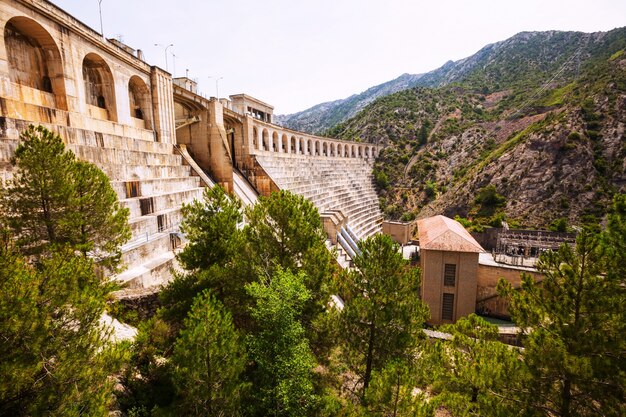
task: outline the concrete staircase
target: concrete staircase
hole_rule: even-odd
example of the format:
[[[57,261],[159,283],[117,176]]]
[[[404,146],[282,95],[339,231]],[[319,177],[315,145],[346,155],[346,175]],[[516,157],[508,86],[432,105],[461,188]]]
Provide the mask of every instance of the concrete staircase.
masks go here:
[[[344,158],[300,156],[290,155],[283,156],[279,154],[270,156],[262,155],[256,155],[257,160],[268,174],[281,189],[285,189],[309,199],[318,209],[320,213],[339,209],[347,218],[347,223],[356,236],[357,240],[363,239],[382,231],[382,214],[379,208],[378,196],[375,191],[372,175],[372,162],[362,158]]]
[[[181,211],[182,204],[201,198],[204,183],[180,154],[175,153],[173,145],[134,138],[128,138],[83,130],[74,130],[66,139],[66,144],[79,158],[96,164],[107,174],[122,206],[129,208],[132,239],[122,247],[122,261],[126,269],[113,278],[130,288],[143,288],[165,284],[171,279],[171,269],[176,266],[174,251],[179,243],[178,227],[182,218]]]

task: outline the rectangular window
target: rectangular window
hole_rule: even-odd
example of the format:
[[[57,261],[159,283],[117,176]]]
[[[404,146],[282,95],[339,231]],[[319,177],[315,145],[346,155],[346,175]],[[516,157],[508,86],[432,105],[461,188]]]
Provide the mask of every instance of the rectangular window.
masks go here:
[[[157,215],[158,232],[162,232],[168,229],[169,227],[169,219],[165,214]]]
[[[442,311],[442,319],[444,320],[448,320],[452,321],[453,320],[454,298],[454,294],[445,293],[443,294]]]
[[[456,265],[454,264],[445,264],[444,271],[444,286],[448,286],[455,287]]]
[[[126,185],[126,197],[128,198],[132,198],[137,197],[140,195],[140,191],[139,181],[129,181],[125,183]]]
[[[140,204],[141,216],[150,214],[154,212],[153,203],[153,198],[149,197],[151,198],[148,198],[140,199]]]

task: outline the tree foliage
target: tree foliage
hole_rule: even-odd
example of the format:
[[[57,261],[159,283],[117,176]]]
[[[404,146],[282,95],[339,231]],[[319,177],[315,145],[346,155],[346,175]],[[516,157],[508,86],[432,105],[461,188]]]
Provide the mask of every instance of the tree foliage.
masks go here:
[[[312,411],[318,401],[313,390],[312,372],[316,362],[308,344],[300,319],[305,304],[311,296],[304,283],[306,279],[303,273],[296,274],[278,269],[271,279],[263,279],[245,286],[255,303],[252,309],[252,315],[256,325],[256,331],[248,337],[248,345],[251,359],[255,361],[255,369],[252,377],[254,383],[255,415],[292,416],[303,416]]]
[[[59,249],[42,257],[37,266],[29,265],[22,255],[5,247],[0,250],[0,355],[0,415],[105,415],[112,400],[112,382],[109,377],[119,366],[122,359],[122,352],[107,344],[106,330],[99,323],[108,289],[95,274],[93,261],[83,256],[76,256],[71,249]]]
[[[529,276],[523,275],[520,291],[514,291],[510,284],[500,281],[499,291],[509,297],[511,314],[516,323],[526,332],[524,358],[532,379],[526,399],[531,408],[543,411],[547,414],[563,416],[580,415],[623,415],[625,402],[626,360],[624,355],[626,351],[624,312],[625,307],[623,265],[617,265],[606,256],[614,251],[603,245],[598,236],[585,230],[578,235],[575,249],[564,244],[557,252],[548,252],[542,256],[537,266],[544,278],[539,284]],[[612,227],[605,233],[610,242],[615,229],[625,230],[617,212],[611,220]]]
[[[181,398],[179,402],[186,415],[203,416],[234,416],[239,414],[242,392],[245,386],[240,379],[246,365],[246,354],[242,339],[233,326],[231,316],[209,291],[205,291],[197,297],[175,344],[172,359],[174,385]]]
[[[498,341],[498,329],[478,316],[473,314],[459,320],[455,324],[442,326],[441,331],[452,335],[451,340],[439,340],[431,346],[424,364],[429,371],[427,382],[437,394],[434,403],[444,406],[455,416],[508,416],[518,414],[520,407],[514,400],[517,387],[528,381],[519,350]]]
[[[11,161],[17,168],[10,186],[2,192],[2,207],[7,224],[21,251],[30,255],[39,255],[52,245],[69,245],[85,254],[89,253],[102,259],[102,263],[111,266],[117,265],[120,256],[119,247],[130,238],[130,229],[127,223],[130,211],[119,206],[116,195],[104,173],[92,164],[76,160],[74,154],[66,149],[60,136],[41,126],[31,126],[20,135],[21,140]]]
[[[379,234],[360,242],[359,247],[362,253],[354,259],[355,268],[342,277],[341,291],[345,299],[345,307],[342,313],[342,328],[349,360],[355,373],[360,377],[363,384],[362,396],[366,392],[374,370],[381,370],[391,358],[404,358],[411,353],[421,333],[420,328],[428,315],[427,308],[419,299],[419,291],[420,281],[419,270],[410,268],[399,252],[399,247],[387,236]]]

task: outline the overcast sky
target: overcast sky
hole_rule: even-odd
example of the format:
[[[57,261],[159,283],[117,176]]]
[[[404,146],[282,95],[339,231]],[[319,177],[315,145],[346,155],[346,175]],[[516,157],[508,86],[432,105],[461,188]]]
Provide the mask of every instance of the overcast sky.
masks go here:
[[[187,68],[191,77],[198,80],[200,92],[213,97],[216,93],[215,77],[224,77],[219,82],[219,94],[223,97],[231,94],[246,93],[273,105],[277,114],[293,113],[322,102],[343,98],[406,73],[416,74],[430,71],[450,60],[458,60],[474,53],[487,44],[503,40],[521,31],[570,30],[589,32],[608,30],[626,25],[626,0],[435,0],[431,1],[405,0],[313,0],[305,2],[290,0],[101,0],[103,27],[106,38],[121,36],[123,43],[143,51],[149,63],[165,68],[164,49],[153,44],[174,45],[168,49],[168,70],[178,76],[184,76]],[[57,6],[100,32],[98,0],[52,0]]]

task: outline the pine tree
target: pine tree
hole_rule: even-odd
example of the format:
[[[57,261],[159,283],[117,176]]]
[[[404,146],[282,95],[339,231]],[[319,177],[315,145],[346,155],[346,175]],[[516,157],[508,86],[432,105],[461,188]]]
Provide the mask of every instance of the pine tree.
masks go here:
[[[420,329],[428,314],[427,309],[420,300],[418,291],[420,284],[419,270],[411,268],[399,252],[399,247],[387,236],[380,234],[371,237],[359,243],[361,254],[356,256],[354,260],[355,268],[343,277],[342,291],[345,301],[345,307],[342,313],[342,325],[349,361],[353,363],[352,369],[363,381],[362,398],[367,391],[373,371],[382,369],[391,358],[402,359],[411,354],[421,334]]]
[[[252,377],[255,415],[264,416],[303,416],[314,410],[318,400],[314,393],[312,372],[315,365],[315,359],[311,352],[300,319],[304,305],[310,297],[310,293],[305,286],[306,277],[301,273],[296,275],[279,269],[271,278],[249,284],[245,287],[256,303],[251,311],[257,329],[248,337],[250,357],[254,360],[255,368]]]
[[[619,271],[624,266],[615,266],[606,255],[611,254],[596,235],[584,230],[578,236],[575,249],[565,244],[556,252],[548,252],[541,257],[537,267],[544,277],[541,282],[534,282],[530,276],[523,275],[520,291],[516,291],[504,281],[499,282],[499,291],[511,299],[509,310],[513,319],[526,333],[524,341],[524,361],[530,373],[531,381],[527,398],[530,407],[546,414],[567,417],[575,415],[624,415],[626,376],[625,372],[626,352],[624,312],[625,307],[624,278]]]
[[[17,167],[12,183],[2,192],[2,210],[8,227],[14,236],[21,251],[30,255],[40,255],[52,246],[68,244],[84,253],[96,256],[107,266],[115,266],[119,260],[119,247],[130,238],[130,230],[127,223],[129,215],[128,209],[121,208],[106,176],[101,170],[89,163],[77,161],[73,153],[65,149],[62,139],[56,134],[41,126],[31,126],[21,136],[21,141],[11,162]]]
[[[182,213],[184,217],[180,227],[190,241],[178,255],[178,259],[185,270],[185,273],[177,273],[174,280],[161,292],[161,300],[166,308],[161,314],[170,321],[182,324],[190,309],[194,298],[206,289],[210,290],[231,313],[237,322],[241,321],[240,317],[247,316],[246,307],[249,299],[243,286],[252,280],[240,260],[243,250],[243,234],[239,227],[243,219],[240,202],[234,196],[230,196],[219,186],[205,189],[202,201],[197,200],[190,204],[183,206]]]
[[[105,415],[112,400],[113,381],[108,377],[119,368],[124,352],[107,344],[106,331],[99,323],[108,289],[95,274],[93,261],[83,256],[78,256],[70,248],[58,248],[40,258],[36,267],[28,264],[22,255],[5,246],[0,251],[0,355],[0,415],[24,416],[29,415]]]
[[[323,299],[324,304],[328,299],[328,294],[322,294],[323,284],[333,271],[332,257],[325,245],[326,237],[318,211],[312,203],[301,196],[283,190],[272,194],[268,197],[261,197],[256,205],[249,207],[245,214],[248,224],[246,228],[246,239],[248,243],[248,259],[258,270],[270,277],[278,267],[284,270],[303,271],[307,278],[306,286],[312,293],[313,300]]]
[[[246,354],[242,339],[233,326],[231,316],[209,291],[205,291],[196,298],[175,345],[172,360],[174,383],[181,398],[180,405],[185,415],[204,416],[234,416],[240,413],[240,399],[245,386],[240,379],[246,365]]]
[[[452,325],[444,325],[440,330],[452,336],[452,340],[440,340],[430,345],[428,352],[420,363],[427,372],[426,382],[437,395],[433,400],[434,404],[442,405],[455,416],[507,416],[519,414],[517,390],[528,382],[528,377],[518,349],[504,344],[498,341],[498,328],[472,313],[470,316],[462,318]]]

